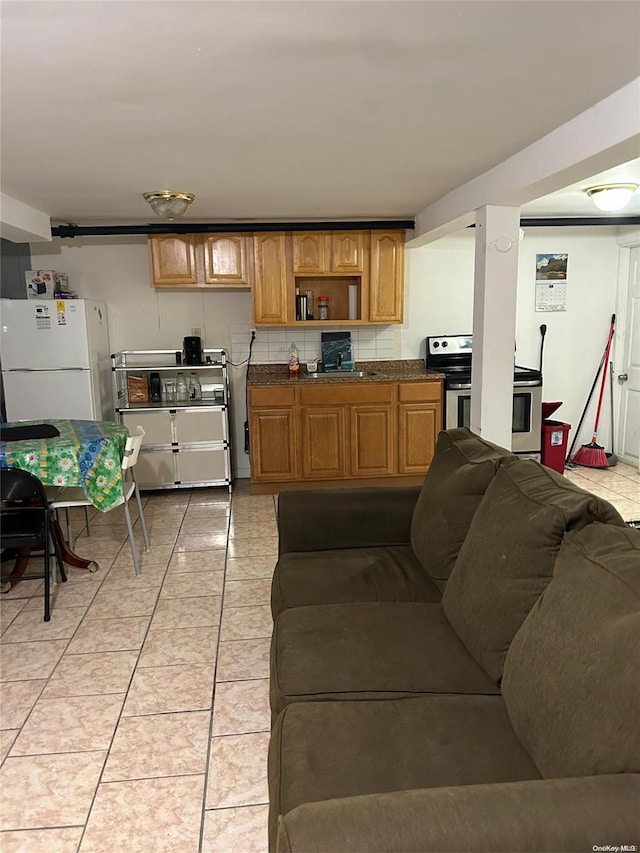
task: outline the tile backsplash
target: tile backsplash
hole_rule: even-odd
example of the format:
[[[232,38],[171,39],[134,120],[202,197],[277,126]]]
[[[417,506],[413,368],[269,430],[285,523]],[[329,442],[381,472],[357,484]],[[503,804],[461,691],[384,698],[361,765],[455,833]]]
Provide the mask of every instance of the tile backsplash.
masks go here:
[[[336,326],[317,330],[309,327],[301,328],[258,328],[252,351],[252,363],[286,363],[288,359],[288,349],[293,342],[298,348],[302,362],[313,361],[314,358],[322,359],[321,344],[321,331],[347,331],[351,333],[353,359],[357,361],[372,360],[393,360],[401,357],[400,328],[396,326],[348,327]],[[231,361],[237,363],[247,358],[249,353],[250,325],[234,324],[231,327]]]

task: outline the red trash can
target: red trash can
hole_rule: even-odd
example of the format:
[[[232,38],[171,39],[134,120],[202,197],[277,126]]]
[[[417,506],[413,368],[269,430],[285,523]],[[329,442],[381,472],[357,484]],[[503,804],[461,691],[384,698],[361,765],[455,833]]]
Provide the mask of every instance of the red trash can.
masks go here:
[[[562,402],[542,403],[542,413],[541,460],[542,464],[562,474],[565,469],[565,462],[567,454],[568,440],[571,425],[566,423],[548,419],[562,404]]]

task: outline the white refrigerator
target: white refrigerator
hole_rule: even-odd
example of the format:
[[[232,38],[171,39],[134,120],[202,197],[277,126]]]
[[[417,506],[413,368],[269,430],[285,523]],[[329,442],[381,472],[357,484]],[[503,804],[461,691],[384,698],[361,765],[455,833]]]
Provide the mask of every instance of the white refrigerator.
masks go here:
[[[96,420],[113,419],[111,368],[106,307],[104,303],[87,300],[43,300],[1,299],[0,304],[0,354],[7,421],[30,420],[51,418]]]

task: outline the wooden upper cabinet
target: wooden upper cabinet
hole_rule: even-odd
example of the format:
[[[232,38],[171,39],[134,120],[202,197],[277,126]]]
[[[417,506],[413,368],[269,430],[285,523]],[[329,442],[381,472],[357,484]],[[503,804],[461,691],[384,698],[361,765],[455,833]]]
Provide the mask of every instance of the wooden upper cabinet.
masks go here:
[[[404,231],[391,231],[371,231],[371,242],[369,296],[369,321],[376,322],[398,323],[403,321],[404,285]]]
[[[362,273],[364,269],[364,232],[349,231],[345,232],[296,232],[292,233],[293,274],[322,275],[335,273],[348,274]]]
[[[228,286],[248,287],[251,283],[252,263],[251,238],[241,234],[225,233],[203,235],[204,261],[204,281],[208,284],[224,284]]]
[[[330,249],[328,235],[322,232],[294,232],[292,236],[293,273],[320,274],[329,271]]]
[[[247,288],[251,286],[253,269],[251,234],[210,234],[155,235],[148,238],[152,286],[174,288],[223,288],[238,287]]]
[[[332,232],[331,237],[331,272],[360,273],[364,271],[364,232],[352,231]]]
[[[149,237],[148,242],[150,257],[152,285],[159,286],[198,286],[198,274],[196,260],[196,234],[168,234]]]
[[[254,234],[253,243],[255,270],[255,285],[253,289],[253,316],[255,324],[272,325],[285,325],[287,321],[287,275],[285,235],[282,231]]]

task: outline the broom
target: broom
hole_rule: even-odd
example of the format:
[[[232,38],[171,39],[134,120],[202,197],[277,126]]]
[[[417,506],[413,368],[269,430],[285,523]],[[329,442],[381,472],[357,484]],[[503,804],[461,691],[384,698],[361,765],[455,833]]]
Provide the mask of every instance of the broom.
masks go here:
[[[573,462],[584,467],[601,468],[605,468],[609,467],[610,463],[606,453],[604,447],[597,444],[597,434],[603,399],[607,375],[606,368],[602,373],[602,380],[592,438],[590,443],[583,445],[572,458]],[[608,360],[615,328],[615,314],[612,314],[608,340],[605,355],[604,363],[606,364]]]

